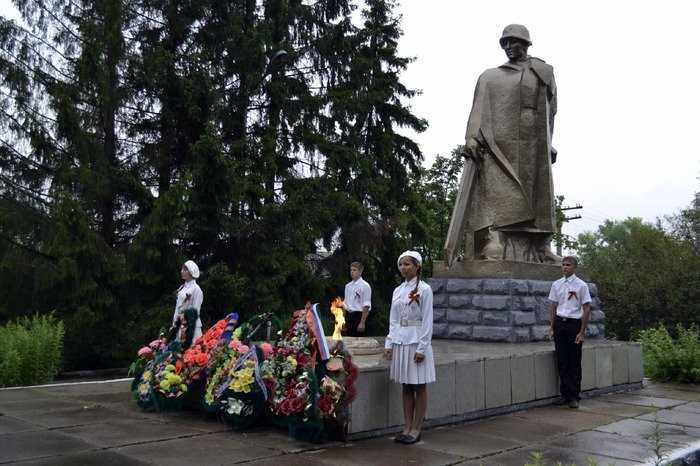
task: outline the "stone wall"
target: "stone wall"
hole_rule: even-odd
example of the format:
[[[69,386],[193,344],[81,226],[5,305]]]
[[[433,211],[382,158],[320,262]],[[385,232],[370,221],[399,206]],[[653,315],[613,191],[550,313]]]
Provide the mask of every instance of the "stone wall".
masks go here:
[[[549,404],[559,395],[559,383],[552,343],[527,343],[519,345],[449,341],[433,341],[436,369],[436,382],[427,385],[429,399],[426,420],[426,426],[447,425]],[[388,363],[379,356],[353,358],[360,367],[359,377],[356,383],[357,397],[350,407],[350,439],[378,436],[402,430],[404,422],[400,384],[390,381]],[[582,398],[640,387],[644,374],[641,345],[635,342],[615,342],[597,339],[585,341],[582,351]]]
[[[552,281],[541,280],[450,278],[433,278],[429,280],[434,294],[434,338],[454,339],[476,341],[515,342],[542,341],[549,338],[549,323],[548,296]],[[591,305],[592,311],[587,333],[588,338],[603,338],[605,330],[603,313],[595,284],[589,282],[589,287],[593,301]]]

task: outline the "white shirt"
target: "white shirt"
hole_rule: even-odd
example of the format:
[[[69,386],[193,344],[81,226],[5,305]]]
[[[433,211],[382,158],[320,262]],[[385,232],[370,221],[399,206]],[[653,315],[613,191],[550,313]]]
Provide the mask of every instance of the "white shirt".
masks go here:
[[[202,333],[201,329],[202,325],[199,316],[201,307],[203,300],[203,293],[201,289],[194,279],[186,282],[178,291],[176,304],[173,319],[173,325],[175,322],[179,314],[190,308],[194,308],[197,312],[197,317],[193,340],[199,337]]]
[[[390,312],[389,333],[386,339],[385,348],[390,349],[392,344],[407,345],[417,343],[418,345],[416,352],[424,354],[431,343],[433,328],[433,293],[431,287],[421,280],[418,287],[418,302],[410,300],[410,295],[416,284],[416,277],[410,281],[402,283],[393,291],[392,303]]]
[[[345,287],[344,300],[348,308],[348,312],[358,312],[362,311],[364,307],[371,309],[371,286],[361,277],[356,280],[347,283]]]
[[[580,279],[574,274],[568,277],[563,277],[553,282],[548,299],[552,302],[557,304],[556,315],[567,318],[572,318],[577,319],[581,318],[583,313],[582,308],[583,305],[592,301],[587,283]]]

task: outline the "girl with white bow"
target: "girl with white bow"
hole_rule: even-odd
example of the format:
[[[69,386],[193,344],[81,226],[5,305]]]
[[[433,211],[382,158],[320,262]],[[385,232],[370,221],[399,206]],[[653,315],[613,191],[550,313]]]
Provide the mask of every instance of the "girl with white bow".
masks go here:
[[[200,318],[200,311],[203,300],[203,292],[195,280],[200,276],[200,272],[196,263],[191,260],[187,260],[183,265],[180,272],[181,277],[184,282],[178,289],[176,293],[177,297],[175,309],[173,317],[173,326],[177,325],[179,319],[184,324],[184,311],[191,308],[196,309],[197,317],[192,341],[195,341],[198,337],[202,335],[202,324]]]
[[[400,443],[413,444],[420,440],[422,426],[427,406],[427,395],[426,384],[436,380],[432,346],[433,318],[433,294],[430,285],[421,280],[422,258],[417,251],[406,251],[398,258],[398,268],[405,281],[394,290],[391,304],[389,331],[385,344],[385,357],[391,360],[390,371],[390,378],[402,385],[405,426],[402,434],[398,435],[394,440]]]

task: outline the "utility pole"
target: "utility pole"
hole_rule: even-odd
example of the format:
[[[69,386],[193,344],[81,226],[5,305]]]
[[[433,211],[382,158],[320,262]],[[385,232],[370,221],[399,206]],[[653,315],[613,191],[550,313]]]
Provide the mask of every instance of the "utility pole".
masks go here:
[[[583,217],[580,215],[571,216],[569,217],[561,213],[557,219],[557,231],[559,239],[556,243],[557,256],[562,256],[562,251],[563,239],[561,235],[561,231],[563,223],[573,220],[580,219]],[[558,208],[562,212],[570,210],[576,210],[584,208],[579,204],[574,205],[576,206],[563,206]]]

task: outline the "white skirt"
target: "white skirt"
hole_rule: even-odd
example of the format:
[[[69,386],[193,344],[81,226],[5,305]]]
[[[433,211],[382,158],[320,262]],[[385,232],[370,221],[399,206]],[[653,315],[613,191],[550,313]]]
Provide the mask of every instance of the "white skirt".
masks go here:
[[[414,358],[418,344],[414,344],[404,345],[392,344],[392,357],[390,371],[390,379],[402,384],[423,384],[435,382],[436,377],[432,346],[428,346],[424,355],[425,357],[421,363],[415,363]]]

